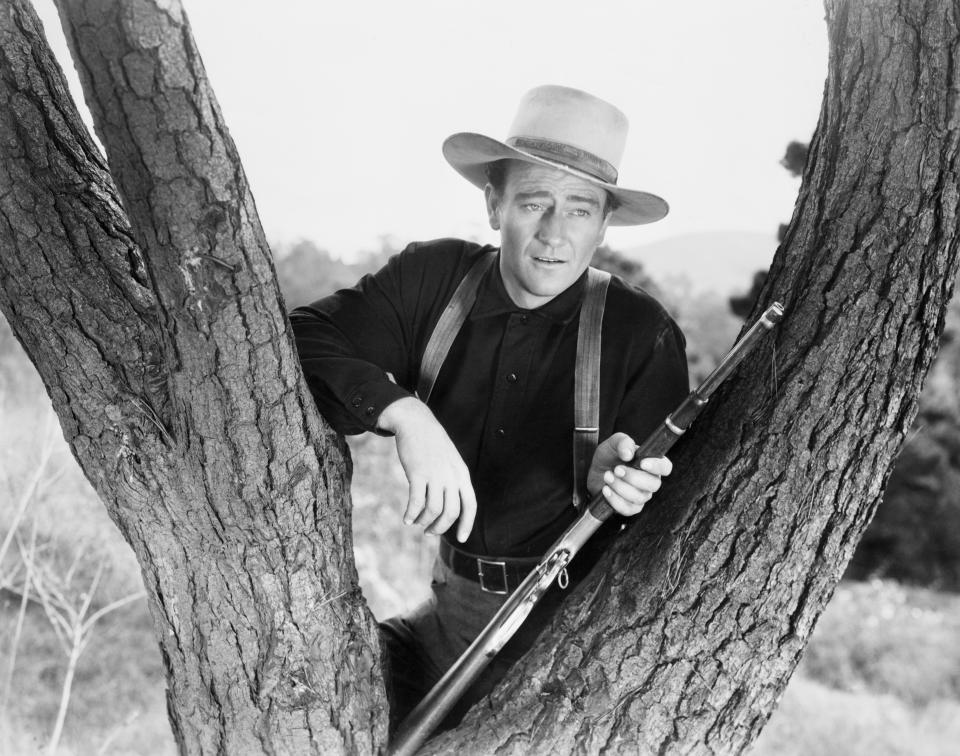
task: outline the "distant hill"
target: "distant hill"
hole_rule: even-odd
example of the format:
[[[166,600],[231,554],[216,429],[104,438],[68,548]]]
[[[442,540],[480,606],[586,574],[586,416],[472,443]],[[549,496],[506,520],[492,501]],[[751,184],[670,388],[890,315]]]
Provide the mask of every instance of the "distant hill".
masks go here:
[[[749,288],[755,271],[768,268],[777,246],[775,235],[752,232],[719,231],[682,235],[643,245],[628,251],[625,256],[639,261],[654,280],[667,284],[682,278],[688,279],[692,292],[712,291],[724,296],[742,292]]]

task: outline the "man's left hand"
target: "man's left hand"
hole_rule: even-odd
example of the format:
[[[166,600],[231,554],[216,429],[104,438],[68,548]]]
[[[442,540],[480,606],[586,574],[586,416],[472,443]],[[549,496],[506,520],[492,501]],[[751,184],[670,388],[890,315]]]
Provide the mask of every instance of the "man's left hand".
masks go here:
[[[668,476],[672,470],[672,463],[666,457],[642,459],[639,470],[626,463],[632,460],[638,446],[626,433],[615,433],[599,445],[594,455],[588,477],[588,489],[592,494],[601,489],[604,496],[615,511],[624,516],[633,516],[639,513],[645,504],[660,487],[662,478]]]

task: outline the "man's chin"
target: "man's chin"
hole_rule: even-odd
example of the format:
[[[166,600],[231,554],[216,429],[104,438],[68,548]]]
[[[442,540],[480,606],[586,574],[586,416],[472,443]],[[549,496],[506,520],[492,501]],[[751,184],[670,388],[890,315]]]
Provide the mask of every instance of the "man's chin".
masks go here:
[[[552,297],[561,293],[574,283],[576,278],[571,279],[569,275],[569,269],[566,270],[548,271],[544,274],[535,278],[530,284],[529,290],[537,296],[543,297],[544,296]]]

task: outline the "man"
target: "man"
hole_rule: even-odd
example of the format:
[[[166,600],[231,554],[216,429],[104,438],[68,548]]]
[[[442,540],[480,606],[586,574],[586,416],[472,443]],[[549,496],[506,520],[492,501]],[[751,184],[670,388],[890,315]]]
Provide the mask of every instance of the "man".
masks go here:
[[[524,96],[506,142],[471,133],[455,134],[444,143],[444,156],[459,173],[484,191],[489,225],[500,233],[500,249],[449,239],[411,245],[379,272],[291,316],[304,369],[321,412],[339,431],[392,433],[410,486],[404,521],[442,536],[430,600],[411,614],[382,623],[392,679],[395,722],[405,715],[463,652],[547,548],[577,516],[576,504],[600,490],[616,511],[627,518],[639,512],[672,469],[667,459],[643,459],[639,470],[627,465],[638,445],[688,392],[683,335],[657,302],[621,281],[586,272],[608,226],[650,223],[666,215],[667,203],[654,195],[615,185],[627,131],[626,117],[610,104],[575,89],[544,85]],[[565,594],[555,587],[451,714],[449,725],[492,686],[529,647]],[[570,567],[570,583],[581,579],[620,529],[613,523],[596,535]],[[600,400],[592,406],[595,428],[573,428],[585,402],[575,372],[590,373]],[[602,316],[602,325],[586,326],[588,307]],[[586,358],[592,342],[600,358]]]

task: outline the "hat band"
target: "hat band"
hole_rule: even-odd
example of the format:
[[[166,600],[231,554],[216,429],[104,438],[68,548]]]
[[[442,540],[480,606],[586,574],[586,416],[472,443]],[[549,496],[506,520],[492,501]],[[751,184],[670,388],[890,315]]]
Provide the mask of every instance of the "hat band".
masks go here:
[[[535,156],[565,165],[579,170],[607,183],[616,184],[618,173],[613,165],[592,153],[570,145],[540,138],[516,137],[510,137],[505,142],[510,146],[525,151]]]

